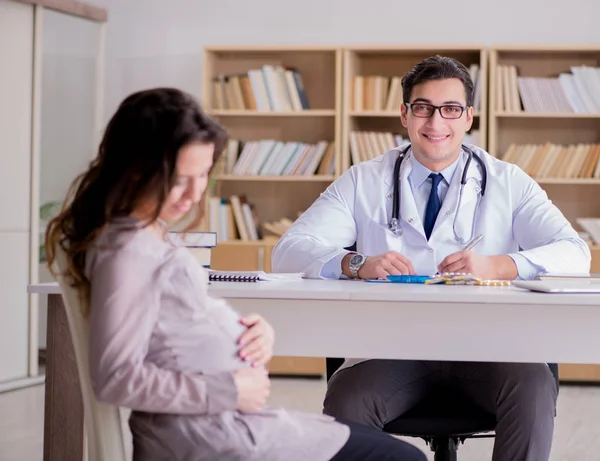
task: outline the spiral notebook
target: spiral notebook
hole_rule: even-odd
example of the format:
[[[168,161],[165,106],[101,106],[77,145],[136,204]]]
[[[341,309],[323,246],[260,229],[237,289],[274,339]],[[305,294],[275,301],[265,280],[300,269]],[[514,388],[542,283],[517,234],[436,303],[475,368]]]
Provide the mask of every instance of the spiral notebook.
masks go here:
[[[263,271],[225,271],[209,270],[209,280],[212,281],[243,282],[277,281],[301,280],[305,273],[266,273]]]

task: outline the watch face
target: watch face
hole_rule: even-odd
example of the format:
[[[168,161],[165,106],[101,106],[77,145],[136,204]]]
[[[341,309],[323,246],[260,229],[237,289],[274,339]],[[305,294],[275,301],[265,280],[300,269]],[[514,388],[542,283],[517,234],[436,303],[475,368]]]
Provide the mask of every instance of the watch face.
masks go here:
[[[350,261],[350,265],[355,266],[361,264],[364,258],[364,256],[359,254],[355,254],[351,259]]]

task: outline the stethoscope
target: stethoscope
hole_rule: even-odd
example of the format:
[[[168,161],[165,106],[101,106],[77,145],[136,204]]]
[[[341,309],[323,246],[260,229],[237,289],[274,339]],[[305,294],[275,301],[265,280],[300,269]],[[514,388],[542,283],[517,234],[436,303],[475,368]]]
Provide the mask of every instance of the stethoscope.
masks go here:
[[[409,143],[399,154],[394,166],[393,183],[393,198],[392,215],[387,227],[396,235],[401,235],[401,230],[399,225],[400,209],[400,172],[402,163],[411,147]],[[485,194],[487,182],[487,171],[485,165],[479,155],[475,154],[470,148],[463,144],[461,149],[469,155],[462,173],[459,199],[457,207],[457,213],[460,206],[462,198],[463,188],[467,182],[467,174],[473,157],[481,167],[482,175],[480,194],[476,208],[474,213],[473,228],[475,227],[475,220],[478,209],[479,201]],[[456,238],[460,241],[466,240],[456,235],[455,225],[453,229]]]

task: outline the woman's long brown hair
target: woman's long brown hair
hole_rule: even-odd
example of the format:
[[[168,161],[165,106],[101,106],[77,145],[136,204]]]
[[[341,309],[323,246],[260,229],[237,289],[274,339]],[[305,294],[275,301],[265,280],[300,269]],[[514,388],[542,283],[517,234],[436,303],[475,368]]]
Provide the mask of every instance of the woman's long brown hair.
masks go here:
[[[49,268],[52,272],[58,244],[66,254],[67,260],[66,272],[62,274],[84,299],[89,299],[90,283],[84,272],[87,251],[94,243],[107,224],[115,217],[128,216],[143,202],[150,200],[157,204],[146,225],[156,220],[173,184],[178,153],[183,146],[195,142],[214,145],[213,166],[227,143],[227,134],[219,124],[205,115],[197,101],[188,94],[174,88],[159,88],[133,93],[123,101],[107,125],[97,156],[91,163],[87,171],[78,176],[72,183],[61,211],[48,225],[45,238],[45,247]],[[202,207],[198,206],[196,216],[186,228],[194,228],[202,217]]]

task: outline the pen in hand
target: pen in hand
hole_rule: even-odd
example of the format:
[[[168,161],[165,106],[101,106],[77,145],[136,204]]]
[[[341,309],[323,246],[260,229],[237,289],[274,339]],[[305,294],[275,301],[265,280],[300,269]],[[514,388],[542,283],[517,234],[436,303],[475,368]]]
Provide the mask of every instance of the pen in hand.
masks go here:
[[[463,251],[468,251],[472,249],[483,239],[483,235],[478,235],[468,242],[466,246],[464,247]]]
[[[469,241],[463,249],[462,251],[469,251],[472,249],[483,239],[483,235],[478,235]],[[439,265],[438,267],[438,271],[432,276],[435,277],[440,276],[442,273],[439,268]],[[442,261],[443,262],[446,260]]]

